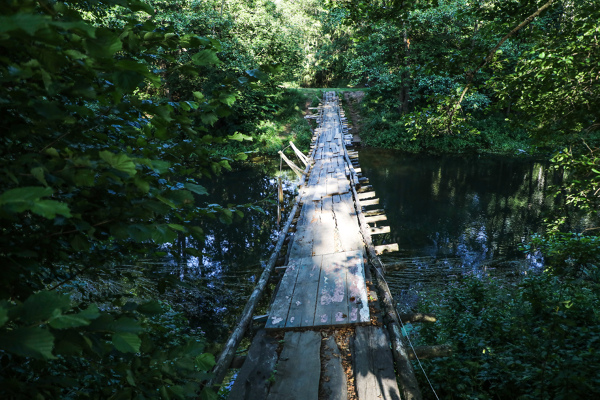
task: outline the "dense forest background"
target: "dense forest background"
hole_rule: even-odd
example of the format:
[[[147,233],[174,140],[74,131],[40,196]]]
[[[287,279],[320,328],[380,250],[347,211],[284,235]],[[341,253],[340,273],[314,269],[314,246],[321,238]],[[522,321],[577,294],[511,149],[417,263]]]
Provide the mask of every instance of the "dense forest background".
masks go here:
[[[197,248],[181,246],[181,236],[203,241],[202,221],[219,218],[224,224],[244,217],[244,211],[261,209],[255,204],[216,204],[201,201],[208,191],[199,183],[256,153],[273,154],[289,139],[306,148],[312,134],[301,113],[307,103],[318,103],[318,92],[302,88],[352,87],[365,89],[362,137],[365,145],[434,153],[490,152],[509,155],[526,154],[547,157],[566,178],[555,194],[565,204],[547,219],[547,234],[534,238],[525,246],[546,252],[548,270],[504,292],[492,283],[476,280],[453,287],[422,305],[442,310],[439,324],[421,332],[422,340],[451,342],[458,350],[457,357],[429,362],[429,374],[445,398],[586,398],[600,390],[598,345],[600,341],[598,247],[600,64],[600,9],[597,0],[389,0],[385,1],[245,0],[0,0],[0,222],[3,236],[0,242],[0,393],[3,398],[177,398],[218,396],[203,385],[215,360],[200,329],[190,329],[186,315],[171,301],[156,294],[165,293],[171,281],[154,268],[122,268],[140,258],[199,254]],[[584,213],[588,225],[576,232],[567,222],[572,212]],[[152,294],[142,289],[148,279],[155,282]]]

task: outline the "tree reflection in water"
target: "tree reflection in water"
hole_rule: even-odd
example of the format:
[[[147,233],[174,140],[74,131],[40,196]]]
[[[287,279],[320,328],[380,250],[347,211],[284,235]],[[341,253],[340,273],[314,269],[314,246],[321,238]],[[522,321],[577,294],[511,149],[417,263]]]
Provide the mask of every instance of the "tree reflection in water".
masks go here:
[[[460,156],[423,156],[407,155],[391,151],[365,149],[360,151],[360,162],[363,173],[369,180],[386,213],[391,230],[389,234],[374,236],[377,243],[398,243],[401,251],[385,258],[395,270],[387,272],[390,285],[397,293],[412,287],[432,283],[442,284],[463,273],[496,274],[503,276],[518,275],[543,265],[541,254],[527,257],[517,249],[528,236],[540,232],[544,213],[553,207],[554,199],[548,195],[548,188],[558,177],[541,162],[528,158],[484,155]]]

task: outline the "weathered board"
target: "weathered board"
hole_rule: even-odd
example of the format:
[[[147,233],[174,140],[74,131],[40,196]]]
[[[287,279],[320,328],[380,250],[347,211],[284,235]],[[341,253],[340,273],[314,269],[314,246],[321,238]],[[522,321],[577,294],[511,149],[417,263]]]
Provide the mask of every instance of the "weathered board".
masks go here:
[[[301,268],[301,260],[292,260],[287,267],[285,272],[279,284],[278,293],[282,293],[273,304],[269,313],[270,317],[268,320],[267,325],[272,328],[280,328],[285,326],[293,295],[297,280],[298,273]]]
[[[272,305],[265,328],[270,329],[288,329],[304,327],[357,324],[366,323],[370,320],[362,249],[352,251],[308,257],[291,261],[292,265],[287,268]]]
[[[320,275],[314,326],[323,325],[346,324],[348,321],[348,308],[346,275],[347,269],[344,263],[345,259],[344,253],[336,253],[323,256]]]
[[[348,400],[347,382],[346,374],[342,367],[341,356],[339,349],[333,336],[329,336],[322,347],[323,369],[321,383],[321,395],[320,399],[325,400]]]
[[[316,295],[318,288],[322,256],[301,259],[301,267],[287,317],[286,324],[286,328],[305,327],[309,327],[313,326],[317,298]]]
[[[320,361],[321,333],[314,331],[306,331],[304,332],[287,332],[285,335],[283,349],[277,363],[276,371],[273,376],[274,383],[266,400],[318,400],[319,382],[321,368]],[[252,397],[252,399],[261,399],[266,397]]]
[[[277,353],[278,341],[274,338],[266,334],[264,330],[260,330],[254,338],[245,361],[242,367],[238,373],[229,395],[228,399],[233,400],[260,399],[266,399],[270,384],[269,379],[276,367],[278,357]]]
[[[386,332],[382,327],[372,326],[358,326],[355,332],[353,360],[354,365],[355,383],[359,400],[370,400],[374,399],[391,400],[399,400],[401,399],[394,369],[393,357],[390,348],[390,342]]]

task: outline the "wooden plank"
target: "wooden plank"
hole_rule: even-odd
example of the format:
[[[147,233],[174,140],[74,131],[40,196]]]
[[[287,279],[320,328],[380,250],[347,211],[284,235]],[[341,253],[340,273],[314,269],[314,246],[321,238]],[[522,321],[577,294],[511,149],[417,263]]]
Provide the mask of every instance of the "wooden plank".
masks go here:
[[[348,305],[346,275],[347,269],[344,263],[346,257],[346,253],[335,253],[322,256],[324,257],[321,266],[321,277],[320,275],[314,324],[315,326],[334,325],[343,325],[348,323]]]
[[[361,206],[365,207],[379,204],[380,200],[379,198],[374,198],[376,199],[362,200],[360,201],[361,205]]]
[[[341,244],[341,250],[344,251],[363,250],[364,244],[356,216],[352,200],[352,197],[350,193],[346,193],[339,196],[341,201],[338,203],[334,203],[333,208],[334,211],[338,234]]]
[[[365,218],[365,222],[368,223],[372,223],[381,221],[385,221],[387,220],[387,216],[382,214],[383,215],[370,216],[366,216]]]
[[[368,304],[368,296],[365,277],[363,253],[361,249],[360,251],[346,253],[348,258],[345,262],[347,266],[347,291],[349,310],[349,323],[366,323],[370,322],[370,314]]]
[[[399,247],[397,243],[392,243],[394,244],[389,244],[377,246],[375,246],[375,251],[377,255],[380,255],[386,252],[394,252],[399,251]]]
[[[387,333],[381,327],[373,326],[364,327],[360,326],[356,328],[354,343],[354,362],[355,384],[359,400],[370,400],[374,399],[391,400],[401,400],[400,393],[396,380],[392,355],[389,347],[390,343]]]
[[[311,200],[310,202],[305,203],[302,212],[300,220],[299,218],[298,226],[293,239],[289,253],[289,259],[297,259],[312,256],[314,235],[313,234],[315,227],[316,217],[317,219],[315,205]]]
[[[266,328],[280,328],[284,327],[288,318],[288,314],[298,275],[301,266],[297,260],[290,260],[290,263],[287,268],[284,275],[281,280],[274,300],[272,304],[268,319],[266,323]]]
[[[322,400],[348,400],[347,383],[347,378],[341,362],[341,354],[333,336],[328,337],[323,346],[322,357],[325,360],[323,364],[323,371],[321,381],[321,395],[319,398]]]
[[[328,196],[332,196],[338,194],[339,194],[339,186],[338,182],[339,180],[336,174],[332,173],[330,173],[329,175],[328,173],[327,184],[327,194]]]
[[[363,211],[363,215],[366,217],[372,216],[381,215],[385,214],[385,210],[381,209],[374,209],[376,210],[371,210]],[[361,204],[362,206],[362,203]]]
[[[357,196],[360,201],[361,199],[361,205],[363,199],[366,199],[375,197],[376,195],[374,191],[369,191],[371,192],[366,192],[358,193]]]
[[[320,202],[321,206],[320,214],[318,211],[318,222],[314,225],[313,250],[313,255],[320,255],[332,253],[336,251],[335,240],[335,231],[336,227],[333,212],[333,202],[331,197],[327,197]]]
[[[321,266],[322,260],[322,256],[316,256],[300,260],[300,267],[299,272],[286,323],[286,328],[313,326],[317,297]]]
[[[320,374],[320,357],[321,337],[320,332],[310,331],[304,332],[286,332],[284,339],[284,346],[277,365],[277,371],[274,376],[275,381],[266,400],[314,400],[318,399],[319,382]],[[265,397],[253,397],[250,399],[260,399]]]
[[[382,226],[380,227],[373,227],[369,229],[371,235],[388,233],[391,231],[389,226]]]
[[[324,165],[319,171],[318,179],[317,183],[318,182],[315,186],[313,197],[313,201],[317,201],[322,199],[322,198],[326,196],[326,179],[327,175],[326,168]]]
[[[274,338],[265,334],[265,330],[260,330],[255,336],[251,345],[247,356],[242,367],[238,373],[228,397],[231,400],[260,399],[266,398],[270,383],[269,379],[276,367],[278,355],[277,354],[278,341]]]

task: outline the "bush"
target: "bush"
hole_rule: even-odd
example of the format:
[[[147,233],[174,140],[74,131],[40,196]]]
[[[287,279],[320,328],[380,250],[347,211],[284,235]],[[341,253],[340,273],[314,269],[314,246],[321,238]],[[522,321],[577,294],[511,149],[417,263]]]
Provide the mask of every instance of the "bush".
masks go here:
[[[425,344],[450,343],[454,350],[454,356],[422,362],[441,399],[494,399],[498,398],[541,399],[589,399],[600,395],[600,378],[597,373],[600,366],[600,354],[597,350],[600,340],[600,317],[596,311],[600,305],[599,281],[569,281],[547,274],[526,277],[519,285],[508,284],[492,279],[484,279],[468,276],[442,290],[436,297],[423,301],[422,307],[428,312],[437,311],[438,320],[435,324],[421,327],[420,340]],[[431,398],[425,390],[425,398]]]

